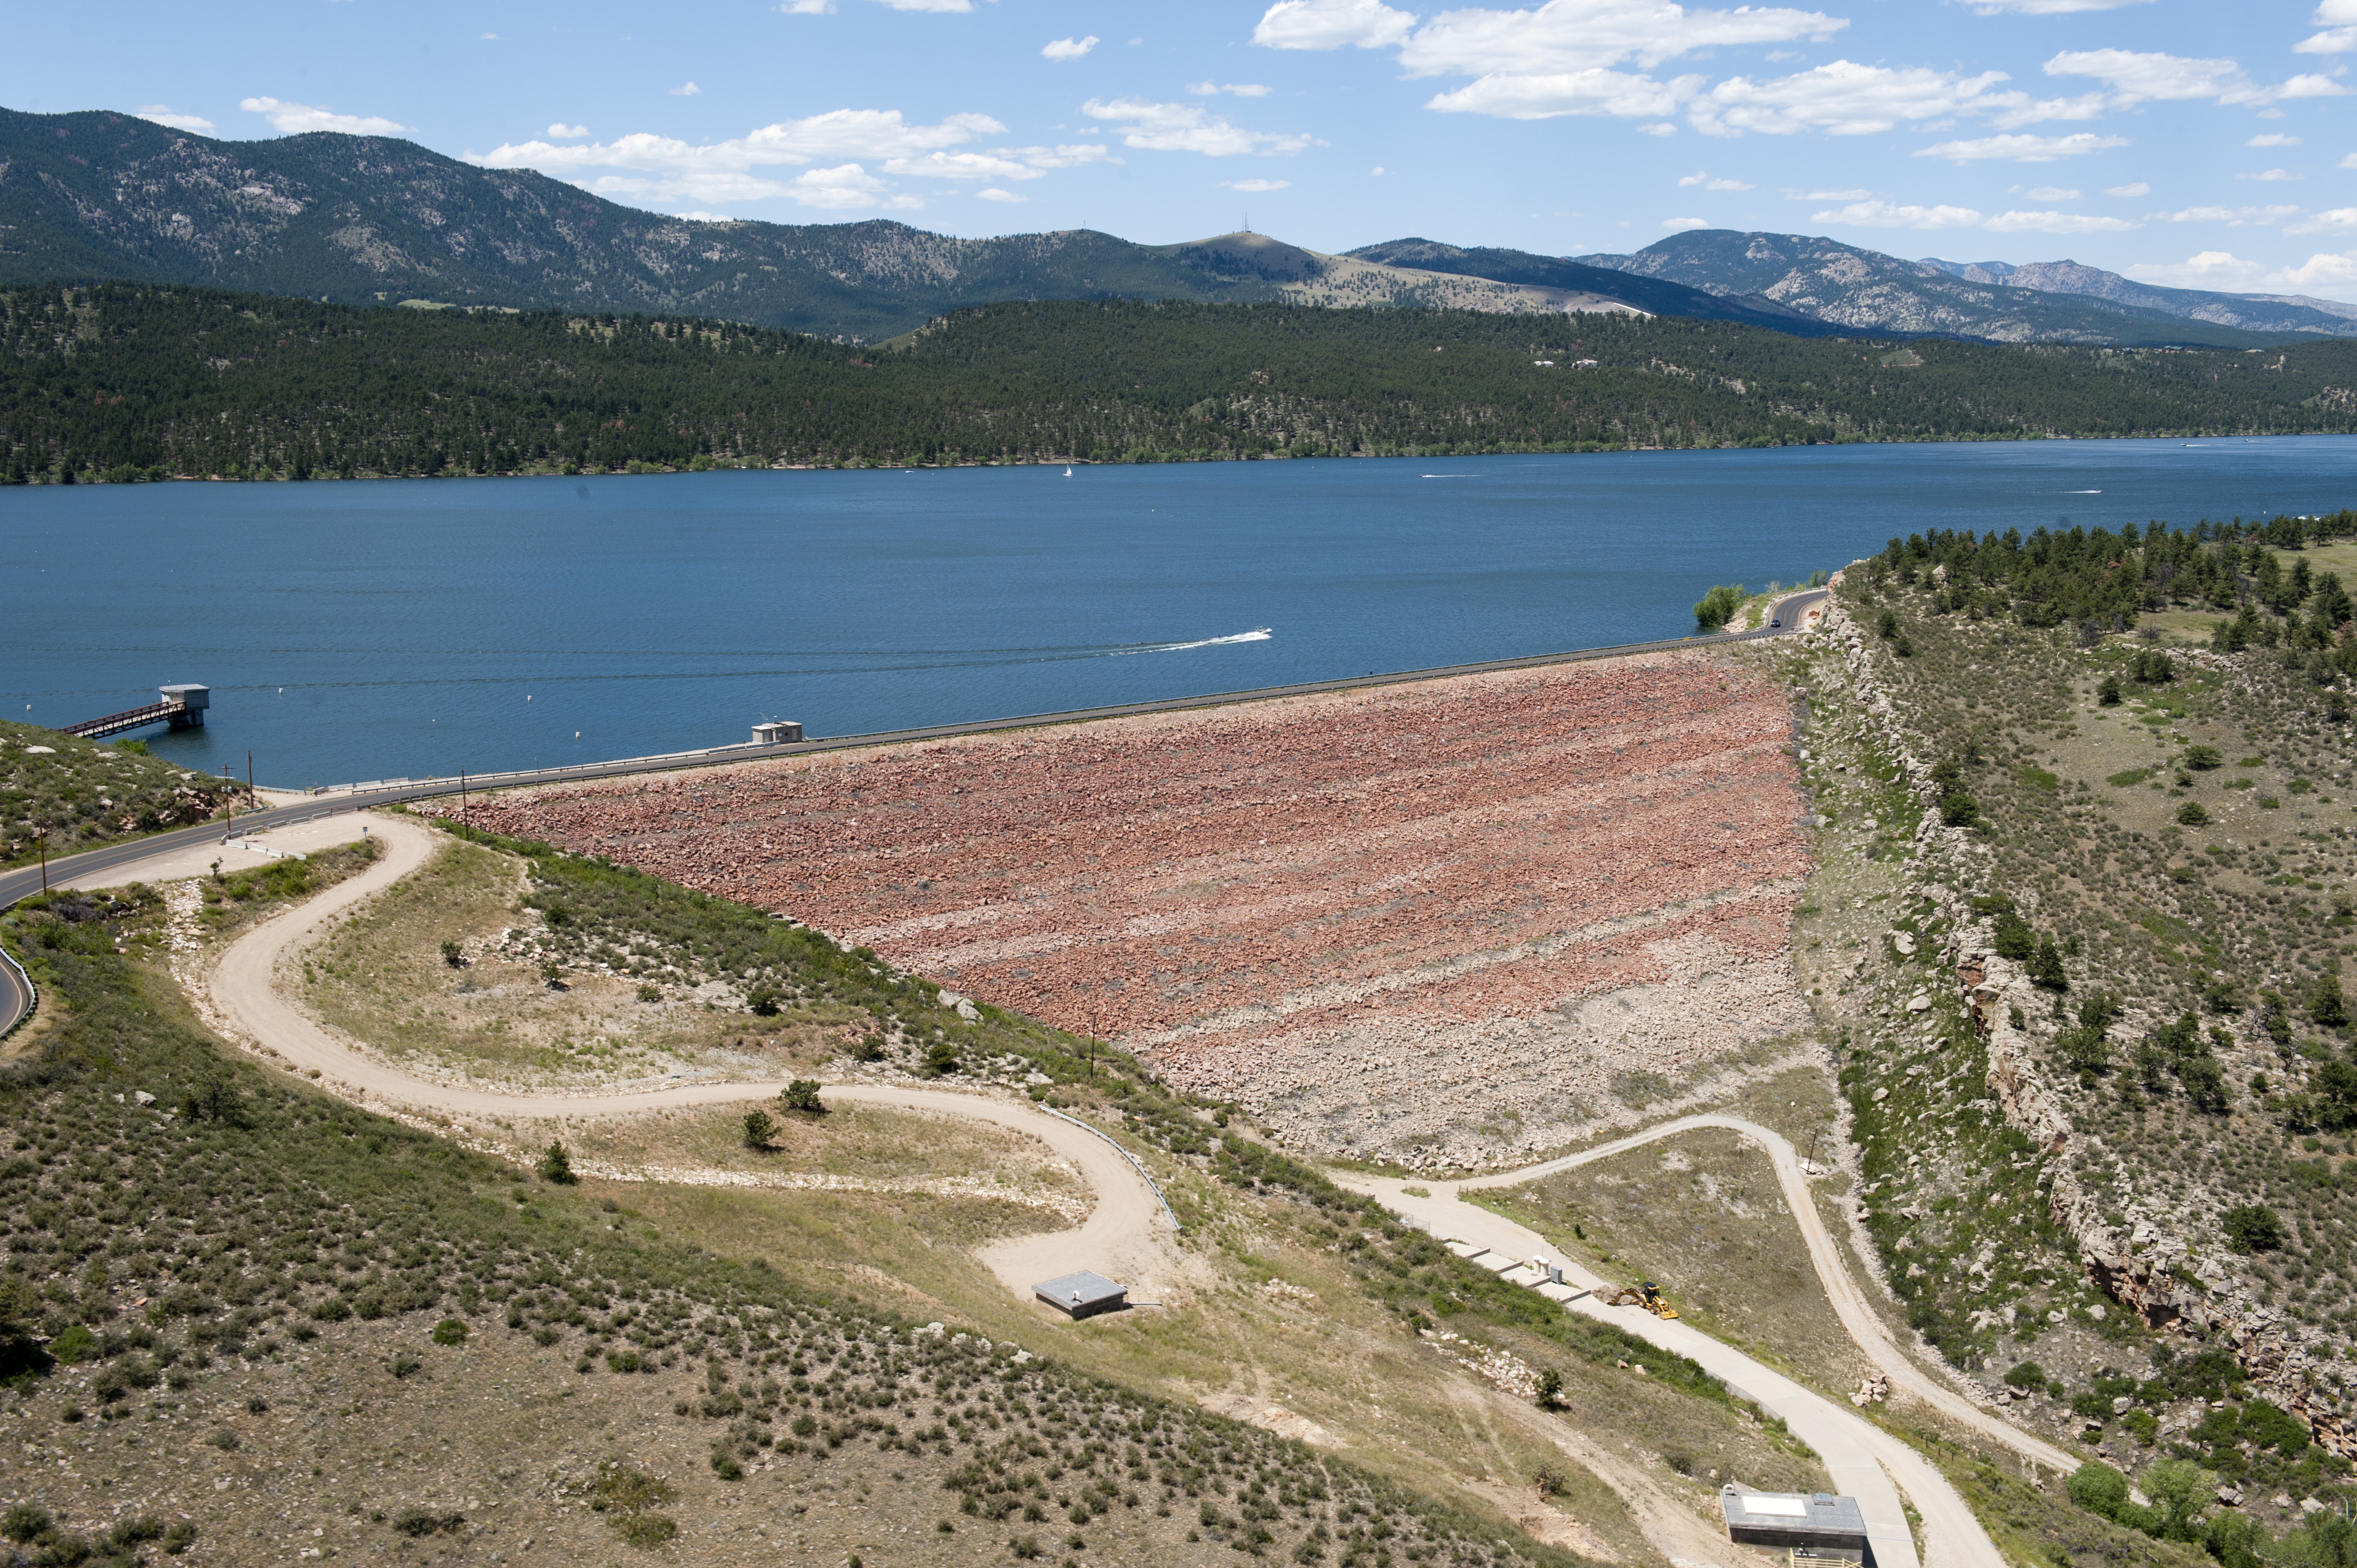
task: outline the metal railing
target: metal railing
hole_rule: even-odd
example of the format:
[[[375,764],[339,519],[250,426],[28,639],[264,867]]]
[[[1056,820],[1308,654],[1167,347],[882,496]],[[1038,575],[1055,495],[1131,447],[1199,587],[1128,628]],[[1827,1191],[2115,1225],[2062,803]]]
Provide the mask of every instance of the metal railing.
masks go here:
[[[23,999],[22,1008],[0,1028],[0,1040],[5,1040],[21,1026],[32,1017],[38,1007],[38,989],[22,965],[4,949],[0,949],[0,959],[16,976]]]
[[[1183,1233],[1183,1228],[1158,1186],[1137,1156],[1103,1130],[1042,1102],[1039,1107],[1048,1113],[1092,1133],[1105,1142],[1134,1167],[1154,1194],[1176,1231]]]

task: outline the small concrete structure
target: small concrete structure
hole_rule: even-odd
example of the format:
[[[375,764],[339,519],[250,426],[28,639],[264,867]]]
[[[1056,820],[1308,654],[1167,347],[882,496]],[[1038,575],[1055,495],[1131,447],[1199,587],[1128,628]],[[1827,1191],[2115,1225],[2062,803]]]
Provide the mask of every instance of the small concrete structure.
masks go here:
[[[774,721],[755,724],[752,727],[751,744],[758,746],[770,746],[799,743],[803,740],[802,725],[797,721]]]
[[[210,688],[197,684],[161,685],[157,703],[73,725],[60,726],[60,733],[95,740],[116,735],[156,722],[167,722],[172,730],[202,727],[210,701]]]
[[[1861,1507],[1856,1498],[1828,1494],[1778,1494],[1749,1491],[1730,1484],[1723,1487],[1719,1499],[1731,1541],[1784,1551],[1794,1568],[1810,1563],[1864,1563],[1868,1562],[1867,1528]]]
[[[183,684],[161,685],[159,692],[165,704],[179,710],[168,715],[169,726],[175,730],[203,726],[205,713],[210,704],[210,689],[203,684]]]
[[[1076,1319],[1126,1307],[1126,1287],[1094,1273],[1085,1270],[1034,1285],[1034,1295]]]

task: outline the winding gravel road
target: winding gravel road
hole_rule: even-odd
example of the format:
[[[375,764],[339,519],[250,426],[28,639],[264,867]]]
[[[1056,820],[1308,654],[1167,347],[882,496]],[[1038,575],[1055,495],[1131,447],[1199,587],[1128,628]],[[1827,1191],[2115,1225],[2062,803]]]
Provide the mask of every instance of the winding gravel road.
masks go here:
[[[1729,1115],[1698,1114],[1675,1120],[1602,1145],[1523,1168],[1452,1182],[1333,1173],[1338,1184],[1374,1197],[1404,1219],[1438,1237],[1461,1240],[1516,1260],[1545,1257],[1561,1262],[1566,1283],[1594,1293],[1605,1283],[1568,1259],[1547,1239],[1492,1211],[1459,1201],[1463,1192],[1515,1187],[1700,1128],[1724,1129],[1751,1140],[1768,1153],[1818,1276],[1846,1332],[1898,1387],[1951,1419],[2060,1474],[2077,1468],[2078,1458],[1995,1417],[1935,1380],[1904,1355],[1851,1274],[1818,1212],[1796,1152],[1779,1133]],[[1878,1568],[1914,1568],[1917,1557],[1900,1498],[1911,1501],[1924,1524],[1928,1568],[2004,1568],[2003,1557],[1955,1488],[1910,1445],[1859,1415],[1679,1321],[1664,1321],[1641,1309],[1610,1307],[1590,1294],[1566,1304],[1565,1308],[1613,1325],[1664,1348],[1688,1357],[1776,1416],[1819,1453],[1837,1486],[1861,1501]]]
[[[603,1120],[684,1107],[763,1101],[776,1097],[783,1080],[707,1083],[605,1093],[517,1092],[434,1084],[355,1047],[295,1004],[277,976],[324,928],[425,864],[441,836],[414,822],[393,817],[375,824],[387,851],[370,869],[257,926],[228,948],[206,983],[208,1010],[221,1031],[271,1055],[298,1073],[317,1072],[322,1086],[350,1101],[473,1120]],[[1191,1273],[1152,1188],[1119,1151],[1088,1130],[1023,1101],[970,1090],[836,1084],[822,1090],[827,1102],[870,1104],[975,1118],[1038,1140],[1078,1169],[1099,1200],[1079,1228],[995,1243],[978,1254],[1009,1289],[1028,1297],[1033,1283],[1086,1267],[1132,1284],[1134,1294],[1150,1300]]]

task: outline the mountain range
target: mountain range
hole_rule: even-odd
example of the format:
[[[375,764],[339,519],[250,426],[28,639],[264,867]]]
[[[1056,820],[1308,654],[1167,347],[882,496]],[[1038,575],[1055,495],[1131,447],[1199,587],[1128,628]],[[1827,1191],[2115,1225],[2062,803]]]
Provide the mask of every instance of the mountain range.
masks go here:
[[[2313,335],[2357,335],[2357,306],[2149,287],[2070,262],[2030,265],[1913,262],[1811,237],[1704,231],[1683,232],[1631,255],[1555,256],[1404,239],[1329,255],[1250,232],[1153,246],[1088,230],[961,240],[885,220],[819,225],[680,219],[624,207],[532,171],[487,169],[399,139],[323,133],[251,142],[222,142],[109,111],[40,116],[0,109],[0,283],[109,278],[197,285],[342,302],[699,315],[862,342],[897,337],[960,306],[1009,300],[1108,297],[1455,308],[1508,312],[1623,311],[1741,322],[1802,336],[1934,334],[1986,339],[2251,347]]]

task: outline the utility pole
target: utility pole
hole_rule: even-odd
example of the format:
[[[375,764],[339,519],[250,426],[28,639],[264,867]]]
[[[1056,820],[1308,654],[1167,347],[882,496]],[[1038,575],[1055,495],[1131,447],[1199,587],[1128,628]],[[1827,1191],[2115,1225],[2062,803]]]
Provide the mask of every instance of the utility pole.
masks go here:
[[[462,808],[461,818],[462,825],[471,826],[468,817],[468,809],[467,772],[462,769],[461,777],[462,793]]]
[[[253,796],[254,792],[253,776],[253,753],[249,748],[246,753],[248,778],[248,783],[249,798]]]
[[[48,890],[46,867],[46,828],[36,828],[35,833],[40,854],[42,892],[46,895]]]

